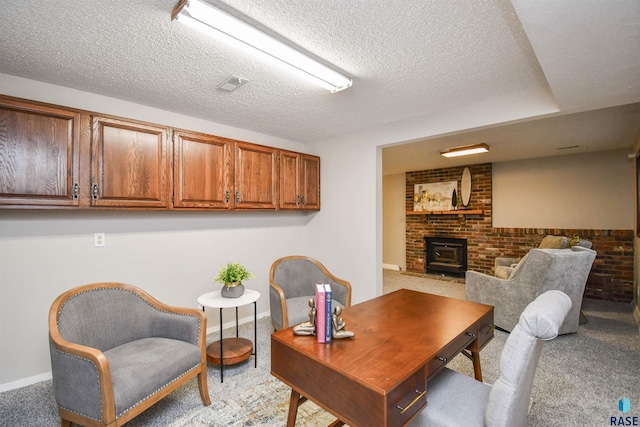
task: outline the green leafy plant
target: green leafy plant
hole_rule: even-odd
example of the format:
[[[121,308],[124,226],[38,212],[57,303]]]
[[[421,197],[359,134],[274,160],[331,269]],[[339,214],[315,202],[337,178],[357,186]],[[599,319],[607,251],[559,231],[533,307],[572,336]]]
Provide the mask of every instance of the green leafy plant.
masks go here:
[[[215,278],[215,282],[221,283],[228,287],[235,286],[239,284],[243,280],[244,280],[256,277],[240,263],[235,263],[229,262],[224,266],[222,266],[218,273],[217,277]]]

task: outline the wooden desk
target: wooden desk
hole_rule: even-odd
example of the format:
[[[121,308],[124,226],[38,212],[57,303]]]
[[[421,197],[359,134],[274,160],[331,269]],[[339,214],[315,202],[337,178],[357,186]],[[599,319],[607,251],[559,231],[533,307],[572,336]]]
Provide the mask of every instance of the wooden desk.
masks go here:
[[[353,339],[334,340],[329,344],[320,344],[313,337],[295,336],[290,328],[271,334],[271,373],[291,387],[292,391],[287,427],[294,427],[299,401],[308,398],[334,415],[341,421],[353,427],[401,426],[407,424],[426,404],[426,385],[428,379],[442,369],[451,358],[463,350],[474,362],[476,377],[481,378],[479,351],[493,336],[493,307],[486,305],[403,289],[350,307],[341,312],[347,329],[356,333]],[[343,425],[339,422],[332,425]]]

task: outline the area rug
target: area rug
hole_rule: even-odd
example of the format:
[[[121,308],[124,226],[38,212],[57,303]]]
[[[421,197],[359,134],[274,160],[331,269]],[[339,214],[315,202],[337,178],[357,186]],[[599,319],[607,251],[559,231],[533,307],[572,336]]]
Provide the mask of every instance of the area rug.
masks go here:
[[[255,386],[239,396],[225,396],[214,399],[212,395],[212,405],[197,410],[172,423],[169,427],[189,427],[208,426],[215,427],[242,426],[269,427],[286,425],[291,389],[279,380],[273,378]],[[296,427],[315,427],[326,426],[333,422],[336,418],[309,400],[299,407],[296,422]]]

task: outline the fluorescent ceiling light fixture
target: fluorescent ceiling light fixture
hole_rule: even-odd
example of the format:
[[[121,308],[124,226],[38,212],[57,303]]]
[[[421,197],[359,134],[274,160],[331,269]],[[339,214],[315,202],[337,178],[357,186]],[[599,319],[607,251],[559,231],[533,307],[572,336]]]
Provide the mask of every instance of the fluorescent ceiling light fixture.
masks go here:
[[[329,90],[334,93],[352,86],[352,79],[332,69],[251,26],[246,23],[199,0],[180,0],[172,12],[172,18],[210,35],[216,36],[221,33],[229,37],[263,53],[270,57],[288,65],[298,72],[302,72],[315,83]]]
[[[485,153],[489,151],[489,145],[482,143],[473,145],[457,147],[441,151],[440,154],[445,157],[454,157],[474,154]]]

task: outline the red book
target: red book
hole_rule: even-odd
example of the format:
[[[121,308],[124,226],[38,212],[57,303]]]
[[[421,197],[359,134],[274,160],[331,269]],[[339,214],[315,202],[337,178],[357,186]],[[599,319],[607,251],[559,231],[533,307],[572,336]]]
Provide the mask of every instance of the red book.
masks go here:
[[[316,323],[316,333],[317,339],[319,343],[326,343],[326,334],[327,326],[326,320],[327,316],[326,309],[326,296],[325,289],[323,284],[316,284],[316,301],[315,305],[316,309],[316,315],[315,319]]]

